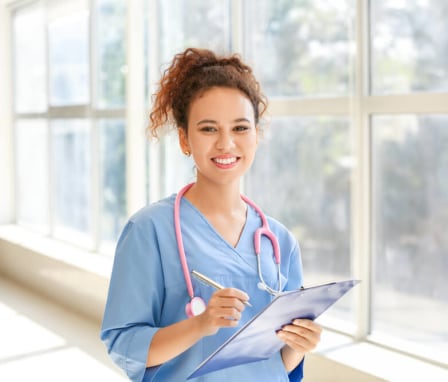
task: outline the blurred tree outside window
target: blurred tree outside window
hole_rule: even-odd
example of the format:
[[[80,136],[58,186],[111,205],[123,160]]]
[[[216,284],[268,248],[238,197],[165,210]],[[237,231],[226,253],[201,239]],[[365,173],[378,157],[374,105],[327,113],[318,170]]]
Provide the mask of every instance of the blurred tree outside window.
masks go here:
[[[325,1],[321,0],[280,0],[276,1],[264,0],[250,0],[244,2],[246,7],[246,53],[269,97],[304,96],[338,96],[347,95],[349,91],[349,53],[351,39],[349,26],[351,18],[350,0]]]
[[[446,276],[448,269],[448,237],[445,233],[445,228],[448,224],[448,130],[448,116],[421,115],[402,115],[398,116],[376,116],[373,120],[373,172],[374,190],[373,194],[374,248],[374,281],[376,286],[373,297],[373,333],[384,333],[421,346],[425,352],[430,352],[442,362],[447,353],[446,322],[448,315],[448,290],[446,286]]]
[[[434,0],[380,1],[371,1],[372,69],[372,93],[377,94],[437,91],[448,91],[448,37],[446,23],[448,16],[448,2],[444,0]]]

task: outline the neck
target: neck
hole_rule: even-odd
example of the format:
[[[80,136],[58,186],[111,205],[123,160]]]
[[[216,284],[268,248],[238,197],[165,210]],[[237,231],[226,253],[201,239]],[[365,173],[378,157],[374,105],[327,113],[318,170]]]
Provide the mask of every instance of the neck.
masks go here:
[[[241,200],[239,182],[235,182],[227,184],[217,184],[198,180],[186,194],[185,197],[202,212],[206,214],[232,214],[240,212],[245,212],[246,206],[242,199]]]

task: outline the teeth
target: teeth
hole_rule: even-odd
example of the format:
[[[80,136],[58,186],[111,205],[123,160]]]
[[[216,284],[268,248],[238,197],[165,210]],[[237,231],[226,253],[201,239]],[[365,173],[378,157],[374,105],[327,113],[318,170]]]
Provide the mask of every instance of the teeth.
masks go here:
[[[216,158],[213,160],[219,164],[226,165],[231,164],[237,161],[235,157],[232,158]]]

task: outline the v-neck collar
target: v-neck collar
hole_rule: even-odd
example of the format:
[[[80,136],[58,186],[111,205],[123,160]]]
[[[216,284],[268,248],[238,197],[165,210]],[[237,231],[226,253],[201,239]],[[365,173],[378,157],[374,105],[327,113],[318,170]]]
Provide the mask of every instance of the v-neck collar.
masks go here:
[[[251,214],[252,210],[251,206],[246,203],[247,208],[246,213],[246,219],[242,230],[237,243],[236,246],[231,245],[215,228],[198,208],[192,203],[187,199],[183,197],[181,201],[185,202],[186,205],[196,214],[200,217],[200,218],[208,227],[218,239],[226,244],[230,248],[234,251],[238,253],[240,248],[245,242],[245,238],[247,234],[248,226],[249,226],[248,222],[250,218],[249,214]]]

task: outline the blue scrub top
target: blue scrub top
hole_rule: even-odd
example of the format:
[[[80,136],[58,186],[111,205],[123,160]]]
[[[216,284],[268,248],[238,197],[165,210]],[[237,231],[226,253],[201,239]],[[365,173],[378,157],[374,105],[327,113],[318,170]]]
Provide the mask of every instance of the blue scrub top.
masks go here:
[[[190,300],[179,258],[174,228],[174,206],[175,194],[144,208],[132,216],[124,228],[118,241],[101,331],[101,338],[114,362],[121,367],[132,381],[184,382],[197,366],[270,301],[271,295],[257,287],[259,280],[253,242],[254,232],[262,223],[254,208],[248,206],[247,220],[237,246],[233,247],[217,232],[200,212],[185,198],[181,199],[180,212],[183,241],[189,269],[203,273],[223,285],[243,290],[249,295],[252,306],[245,308],[238,328],[221,328],[215,335],[205,337],[189,349],[167,363],[156,367],[146,368],[146,360],[152,338],[158,329],[186,319],[185,306]],[[301,381],[303,372],[303,361],[289,376],[283,367],[280,352],[270,359],[220,370],[191,380],[195,382],[264,381]],[[284,290],[294,290],[302,285],[302,269],[299,246],[293,235],[280,222],[268,217],[270,228],[278,239],[280,245],[282,284]],[[262,237],[261,259],[263,276],[268,285],[277,289],[277,276],[271,243],[266,237]],[[194,295],[201,297],[207,302],[215,290],[193,279]]]

